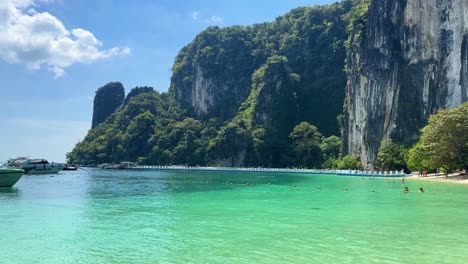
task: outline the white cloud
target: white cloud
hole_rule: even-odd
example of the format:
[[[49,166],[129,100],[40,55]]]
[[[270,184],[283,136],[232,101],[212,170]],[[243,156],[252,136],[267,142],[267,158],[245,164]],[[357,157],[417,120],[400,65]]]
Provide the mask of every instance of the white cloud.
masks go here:
[[[51,67],[49,67],[49,70],[53,72],[54,72],[56,78],[59,78],[65,75],[66,74],[64,70],[55,66]]]
[[[223,22],[223,19],[221,17],[217,16],[212,16],[210,20],[211,20],[211,22],[219,24]]]
[[[191,13],[191,17],[193,21],[198,21],[203,23],[212,24],[212,23],[217,24],[222,24],[223,22],[223,18],[219,16],[203,17],[200,12],[196,11],[194,11]]]
[[[69,30],[65,28],[62,22],[48,12],[43,12],[39,13],[33,8],[40,3],[49,3],[54,0],[0,0],[0,59],[13,64],[23,64],[30,69],[39,69],[44,64],[58,78],[65,75],[65,69],[76,63],[90,63],[97,60],[108,58],[113,56],[129,54],[131,52],[129,48],[122,48],[116,47],[108,49],[101,49],[103,44],[90,32],[84,29],[78,28]]]
[[[195,21],[199,19],[200,13],[201,12],[193,11],[191,15],[193,20],[195,20]]]

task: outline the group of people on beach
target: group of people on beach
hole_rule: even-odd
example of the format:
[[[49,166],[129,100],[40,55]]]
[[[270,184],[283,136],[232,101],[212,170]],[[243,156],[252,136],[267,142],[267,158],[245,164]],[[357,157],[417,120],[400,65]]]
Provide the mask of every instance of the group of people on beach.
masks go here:
[[[421,173],[420,171],[418,176],[421,177],[427,177],[427,170],[423,170]]]

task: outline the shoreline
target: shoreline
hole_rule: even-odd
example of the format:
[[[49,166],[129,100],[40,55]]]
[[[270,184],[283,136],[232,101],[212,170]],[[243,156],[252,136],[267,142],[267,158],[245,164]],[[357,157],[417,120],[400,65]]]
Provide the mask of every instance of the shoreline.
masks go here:
[[[163,166],[152,165],[148,166],[139,166],[127,168],[125,169],[138,170],[152,170],[175,171],[206,171],[215,172],[219,171],[230,172],[256,172],[279,173],[289,173],[312,174],[330,174],[342,176],[372,177],[387,178],[391,178],[408,177],[408,175],[397,171],[386,171],[382,172],[376,171],[354,170],[348,169],[311,169],[289,168],[274,168],[252,167],[216,167],[194,166],[185,166],[181,165],[171,166]]]
[[[446,183],[463,184],[468,184],[468,179],[467,175],[460,175],[460,173],[455,173],[451,174],[447,174],[449,175],[441,174],[437,174],[439,175],[433,174],[429,174],[425,177],[420,177],[417,175],[413,175],[406,177],[406,179],[411,180],[423,181],[442,182]]]

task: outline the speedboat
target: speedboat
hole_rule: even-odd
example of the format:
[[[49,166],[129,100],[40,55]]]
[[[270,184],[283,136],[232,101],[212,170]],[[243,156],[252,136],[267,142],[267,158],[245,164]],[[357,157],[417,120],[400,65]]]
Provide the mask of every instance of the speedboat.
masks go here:
[[[4,168],[0,167],[0,187],[12,187],[21,177],[24,173],[24,170],[17,168]]]
[[[50,163],[45,159],[30,159],[20,158],[22,159],[11,160],[9,161],[8,166],[12,166],[17,167],[24,170],[26,174],[52,174],[57,173],[62,170],[65,166],[63,164],[54,162]]]
[[[76,166],[65,164],[65,167],[61,170],[68,171],[74,171],[78,170],[78,167]]]

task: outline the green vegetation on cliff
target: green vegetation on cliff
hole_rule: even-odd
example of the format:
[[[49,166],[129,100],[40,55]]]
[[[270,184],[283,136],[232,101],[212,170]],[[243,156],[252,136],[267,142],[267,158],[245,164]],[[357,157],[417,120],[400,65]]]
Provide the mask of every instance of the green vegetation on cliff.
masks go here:
[[[187,116],[178,103],[168,93],[159,93],[148,87],[137,87],[130,92],[122,106],[105,121],[90,131],[83,141],[77,144],[72,152],[68,153],[67,157],[70,162],[84,164],[96,164],[110,162],[119,162],[125,160],[135,161],[141,164],[154,164],[163,165],[174,164],[197,165],[228,165],[271,166],[272,151],[276,149],[270,139],[266,138],[265,129],[257,127],[250,133],[252,124],[247,124],[244,119],[238,117],[229,122],[224,124],[214,117],[208,120],[198,120]],[[288,166],[318,168],[322,166],[322,162],[328,159],[337,160],[340,155],[340,139],[334,135],[326,139],[316,127],[306,122],[302,122],[289,131],[284,146],[281,164]],[[243,155],[245,164],[236,164],[238,157]]]
[[[306,121],[314,124],[326,135],[338,135],[339,131],[335,119],[342,111],[346,81],[344,62],[346,55],[344,43],[348,37],[346,29],[349,22],[346,17],[353,5],[353,1],[346,0],[331,5],[297,8],[269,23],[256,24],[248,27],[236,26],[224,28],[210,27],[201,33],[177,55],[174,66],[170,92],[183,107],[187,109],[190,116],[205,119],[215,117],[223,121],[232,120],[247,101],[267,100],[275,89],[261,92],[259,88],[272,82],[269,78],[275,79],[274,86],[283,91],[281,96],[289,97],[290,104],[285,106],[283,111],[295,116],[297,121]],[[264,69],[271,66],[273,61],[280,62],[283,68],[263,78],[259,77]],[[260,114],[269,116],[269,111]],[[289,125],[286,129],[291,130],[293,125]],[[282,122],[276,122],[282,127]],[[288,135],[284,132],[283,137]]]
[[[94,128],[98,125],[103,122],[113,113],[117,110],[117,108],[123,104],[125,96],[125,91],[123,85],[119,82],[111,82],[100,88],[96,92],[94,100],[93,118],[92,123],[92,128]]]
[[[297,8],[271,22],[246,27],[234,26],[225,28],[209,27],[179,52],[175,60],[169,93],[157,93],[150,87],[138,87],[132,90],[125,99],[121,98],[112,115],[108,114],[97,123],[84,139],[68,155],[70,162],[87,163],[119,162],[123,160],[136,161],[145,164],[172,164],[283,167],[314,167],[357,168],[362,165],[352,156],[341,157],[341,140],[337,137],[338,131],[337,117],[342,111],[346,81],[344,66],[346,55],[346,43],[352,30],[363,30],[359,27],[365,22],[370,0],[345,0],[331,5]]]
[[[409,151],[407,158],[408,165],[412,170],[435,169],[451,170],[458,169],[468,169],[468,103],[465,103],[455,109],[440,110],[429,118],[429,124],[421,130],[422,134],[420,139]]]
[[[406,169],[405,157],[407,153],[408,149],[404,145],[393,142],[390,138],[385,138],[381,143],[377,157],[376,163],[376,167],[381,170],[387,171],[388,170],[396,170],[400,171],[402,169]]]

